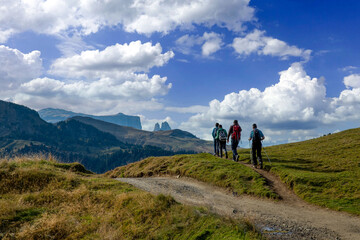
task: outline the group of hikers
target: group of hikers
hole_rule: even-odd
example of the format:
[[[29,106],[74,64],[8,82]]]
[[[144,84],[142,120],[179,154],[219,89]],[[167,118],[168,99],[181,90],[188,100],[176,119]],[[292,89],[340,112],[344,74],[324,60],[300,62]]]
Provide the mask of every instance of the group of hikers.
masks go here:
[[[222,158],[223,156],[223,149],[225,152],[225,157],[228,158],[228,154],[226,148],[226,143],[228,143],[231,136],[231,147],[233,154],[233,161],[239,161],[239,156],[237,150],[238,145],[241,139],[241,135],[242,129],[239,124],[237,120],[234,120],[233,125],[231,125],[228,132],[224,129],[222,125],[218,123],[215,124],[215,128],[213,129],[212,134],[214,141],[214,155],[218,156]],[[262,147],[262,143],[261,141],[265,139],[265,137],[261,130],[257,129],[257,125],[254,123],[252,126],[253,130],[250,132],[250,136],[248,140],[251,141],[252,139],[252,163],[255,168],[257,168],[258,164],[261,169],[263,168],[263,163],[261,151]]]

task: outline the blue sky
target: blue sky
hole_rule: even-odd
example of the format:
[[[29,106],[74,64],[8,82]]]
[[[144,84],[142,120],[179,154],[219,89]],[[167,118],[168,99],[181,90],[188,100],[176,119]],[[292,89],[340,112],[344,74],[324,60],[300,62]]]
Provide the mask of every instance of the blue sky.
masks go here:
[[[327,133],[359,126],[360,114],[360,19],[359,15],[360,5],[359,1],[316,1],[306,0],[290,1],[242,0],[222,1],[218,0],[168,1],[157,0],[89,1],[32,0],[28,1],[4,1],[0,13],[0,99],[11,101],[37,109],[52,107],[92,114],[111,114],[119,112],[141,116],[144,129],[151,130],[157,121],[167,120],[173,128],[180,128],[194,133],[201,138],[209,139],[213,123],[220,122],[228,128],[233,119],[238,119],[247,136],[253,122],[257,123],[267,137],[267,144],[273,144],[308,139]]]

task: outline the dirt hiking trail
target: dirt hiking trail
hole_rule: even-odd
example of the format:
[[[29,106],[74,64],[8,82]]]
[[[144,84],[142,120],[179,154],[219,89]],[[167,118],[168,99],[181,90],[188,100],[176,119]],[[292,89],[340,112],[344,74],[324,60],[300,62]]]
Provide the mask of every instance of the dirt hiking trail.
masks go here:
[[[196,206],[204,206],[214,213],[224,216],[234,218],[246,219],[252,222],[261,233],[268,239],[291,239],[295,240],[300,239],[316,239],[329,240],[333,239],[356,240],[360,240],[360,218],[349,214],[333,211],[308,204],[297,196],[282,183],[278,177],[264,170],[253,169],[267,179],[268,183],[280,196],[282,200],[276,201],[245,195],[238,196],[236,193],[230,193],[224,189],[217,187],[189,178],[158,177],[144,178],[118,178],[117,180],[128,183],[138,188],[154,194],[161,194],[170,195],[177,201],[184,204]]]

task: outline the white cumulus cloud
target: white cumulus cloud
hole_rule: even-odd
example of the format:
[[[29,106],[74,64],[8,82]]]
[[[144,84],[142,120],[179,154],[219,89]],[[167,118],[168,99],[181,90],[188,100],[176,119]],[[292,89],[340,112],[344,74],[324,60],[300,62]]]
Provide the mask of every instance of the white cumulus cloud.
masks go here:
[[[150,99],[155,96],[160,95],[165,95],[171,87],[171,84],[166,85],[166,77],[161,78],[159,75],[154,75],[151,79],[145,74],[129,74],[125,81],[121,81],[110,79],[102,79],[93,82],[79,81],[68,83],[62,81],[49,78],[38,78],[22,84],[21,87],[22,92],[31,95],[41,96],[58,95],[63,96],[65,102],[68,96],[91,99],[95,99],[99,100],[104,99],[114,99],[112,100],[131,99],[135,100],[138,99]]]
[[[26,54],[16,49],[11,48],[0,44],[0,86],[3,90],[12,89],[18,87],[21,83],[30,79],[35,78],[41,75],[42,71],[42,60],[40,57],[41,53],[36,50]]]
[[[84,1],[62,0],[15,0],[11,1],[5,0],[0,0],[0,41],[4,42],[13,34],[26,31],[33,31],[38,33],[55,35],[62,34],[76,30],[85,35],[95,33],[100,29],[107,26],[117,26],[121,25],[125,31],[143,34],[151,34],[155,32],[167,33],[179,27],[183,29],[191,29],[195,25],[203,25],[209,27],[215,25],[228,28],[229,30],[240,31],[244,28],[243,23],[254,20],[254,9],[249,6],[249,0],[234,0],[230,1],[212,0],[125,0],[121,1],[113,0],[88,0]]]
[[[130,113],[145,110],[156,110],[164,108],[157,98],[166,95],[173,85],[167,82],[167,77],[162,77],[158,75],[149,76],[146,72],[151,68],[165,65],[174,55],[172,51],[162,53],[161,44],[142,43],[138,41],[128,44],[110,46],[101,51],[97,50],[84,51],[80,54],[55,60],[51,67],[51,73],[59,77],[39,77],[42,68],[40,56],[40,52],[35,51],[25,55],[18,50],[0,46],[0,62],[3,54],[3,61],[0,70],[3,74],[0,84],[6,84],[0,90],[1,98],[26,105],[37,109],[48,107],[56,107],[79,111],[86,109],[88,113],[109,112],[115,113],[120,111]],[[16,82],[17,86],[7,86]]]
[[[360,75],[356,74],[351,74],[353,75],[346,76],[343,81],[347,89],[341,92],[338,98],[332,98],[330,103],[331,111],[327,112],[323,120],[329,123],[333,122],[346,121],[356,120],[356,121],[360,119]]]
[[[344,83],[347,88],[360,88],[360,74],[352,74],[350,75],[345,77],[344,79]]]
[[[254,31],[248,34],[244,37],[238,37],[233,40],[232,46],[237,54],[241,56],[246,56],[255,53],[259,55],[264,55],[277,56],[285,59],[291,56],[297,57],[301,57],[305,60],[308,60],[311,54],[311,50],[307,50],[301,49],[295,46],[290,46],[285,42],[275,38],[265,36],[265,31],[261,31],[256,28]]]
[[[79,54],[69,57],[60,58],[54,61],[50,68],[49,73],[56,75],[76,78],[79,77],[85,77],[90,79],[97,78],[102,78],[106,77],[117,78],[125,72],[146,72],[151,68],[156,66],[159,67],[164,65],[175,55],[171,50],[163,54],[161,45],[158,43],[153,46],[150,42],[142,43],[139,41],[135,41],[128,44],[118,44],[106,47],[103,51],[93,50],[84,51]]]
[[[276,126],[290,128],[292,122],[310,122],[314,121],[324,108],[326,91],[323,81],[316,78],[311,78],[307,76],[300,63],[295,63],[285,71],[280,72],[280,78],[278,83],[266,88],[263,92],[255,88],[248,90],[242,90],[237,93],[234,92],[226,95],[222,101],[216,100],[211,101],[209,105],[210,109],[205,113],[201,114],[197,117],[202,116],[213,120],[220,119],[231,119],[235,117],[241,120],[248,120],[262,122]],[[303,128],[309,128],[305,123]],[[286,122],[291,124],[285,127]]]
[[[183,53],[184,54],[191,54],[196,55],[196,50],[193,48],[196,46],[201,45],[201,55],[204,57],[209,57],[216,52],[219,51],[224,44],[221,35],[217,33],[213,32],[206,32],[202,35],[204,36],[192,35],[186,34],[176,40],[176,42],[177,50]]]
[[[219,50],[220,50],[223,43],[220,35],[213,32],[209,33],[204,33],[203,38],[205,41],[205,42],[202,46],[202,55],[205,56],[209,56]]]
[[[358,121],[360,118],[360,90],[358,75],[351,75],[344,78],[344,82],[347,87],[352,89],[346,89],[341,92],[338,97],[330,98],[326,96],[326,87],[322,78],[312,78],[306,74],[301,63],[293,63],[287,70],[280,72],[279,82],[266,88],[262,91],[255,88],[227,94],[222,101],[215,99],[210,102],[208,110],[201,112],[190,117],[188,121],[181,123],[180,128],[191,131],[201,137],[209,139],[213,123],[220,122],[226,125],[230,125],[233,119],[237,119],[246,126],[250,126],[253,122],[257,123],[276,139],[283,138],[282,141],[291,141],[311,138],[317,136],[315,129],[323,127],[327,124],[332,124],[347,121]]]
[[[234,0],[230,1],[212,0],[171,0],[167,1],[159,0],[141,0],[139,1],[133,1],[130,8],[130,11],[134,11],[134,15],[123,19],[124,27],[126,31],[148,34],[155,32],[161,32],[166,33],[180,26],[182,28],[191,28],[193,24],[209,26],[217,25],[231,30],[240,31],[243,29],[243,22],[253,21],[254,9],[249,6],[249,0]]]

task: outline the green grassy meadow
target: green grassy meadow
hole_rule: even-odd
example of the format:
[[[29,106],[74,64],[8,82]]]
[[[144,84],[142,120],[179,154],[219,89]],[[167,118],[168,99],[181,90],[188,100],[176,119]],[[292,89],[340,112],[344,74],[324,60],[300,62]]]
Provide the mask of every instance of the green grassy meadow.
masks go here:
[[[26,240],[51,239],[261,239],[261,237],[248,222],[243,222],[222,218],[210,213],[205,208],[194,208],[185,206],[178,203],[171,197],[162,195],[154,196],[129,185],[104,176],[91,173],[78,163],[64,164],[38,156],[29,158],[25,157],[9,160],[0,160],[0,239],[22,239]]]
[[[271,167],[263,150],[263,156],[265,167],[273,173],[279,176],[281,180],[299,196],[310,203],[336,210],[348,212],[353,214],[360,215],[360,128],[350,130],[302,142],[279,145],[265,148],[272,163]],[[247,194],[275,199],[279,197],[267,185],[265,179],[249,168],[229,160],[233,157],[229,151],[229,159],[220,159],[209,154],[179,155],[171,157],[164,157],[150,158],[118,168],[105,174],[111,177],[138,177],[164,175],[179,175],[189,177],[218,186],[223,187],[239,194]],[[249,149],[240,149],[240,161],[250,162],[250,156]]]
[[[263,151],[263,160],[269,170],[273,173],[279,176],[281,180],[287,184],[298,196],[311,203],[336,210],[349,212],[360,216],[360,128],[357,128],[302,142],[266,147],[265,149],[272,163],[271,167]],[[250,158],[249,149],[243,149],[239,151],[241,161],[249,162]]]

